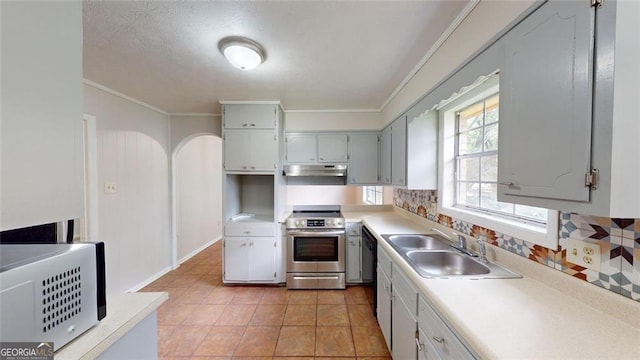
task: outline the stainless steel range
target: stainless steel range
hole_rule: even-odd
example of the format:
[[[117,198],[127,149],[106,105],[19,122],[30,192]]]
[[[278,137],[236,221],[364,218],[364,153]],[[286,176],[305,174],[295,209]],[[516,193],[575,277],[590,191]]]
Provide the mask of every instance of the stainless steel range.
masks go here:
[[[287,249],[287,289],[345,289],[345,221],[340,212],[339,206],[306,206],[304,207],[294,207],[292,214],[286,221]]]

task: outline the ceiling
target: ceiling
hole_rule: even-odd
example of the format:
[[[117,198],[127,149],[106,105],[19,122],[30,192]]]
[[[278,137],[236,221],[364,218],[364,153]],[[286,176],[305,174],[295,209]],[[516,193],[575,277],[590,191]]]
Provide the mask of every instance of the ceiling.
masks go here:
[[[144,102],[169,113],[220,113],[219,100],[279,100],[286,110],[379,110],[436,42],[467,4],[468,0],[426,1],[239,1],[83,1],[84,78]],[[266,49],[267,59],[262,65],[251,71],[239,70],[228,64],[216,46],[220,39],[230,35],[245,36],[258,42]]]

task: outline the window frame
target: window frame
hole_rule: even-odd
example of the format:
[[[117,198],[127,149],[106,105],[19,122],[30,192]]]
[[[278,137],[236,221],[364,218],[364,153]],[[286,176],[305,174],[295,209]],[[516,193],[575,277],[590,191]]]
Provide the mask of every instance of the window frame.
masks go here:
[[[479,210],[475,211],[470,208],[455,207],[456,185],[455,177],[456,167],[455,155],[456,145],[456,112],[494,94],[499,92],[499,76],[495,75],[487,79],[478,85],[467,91],[463,91],[459,94],[438,107],[439,129],[438,139],[440,155],[438,161],[438,196],[437,209],[439,213],[480,226],[539,245],[554,249],[558,248],[558,211],[547,209],[547,222],[546,227],[531,221],[494,214]]]
[[[362,200],[364,204],[375,205],[382,205],[384,201],[383,194],[383,186],[377,185],[374,185],[370,186],[362,186]],[[368,200],[369,188],[373,188],[370,193],[378,194],[374,197],[379,201],[373,202],[371,202]]]

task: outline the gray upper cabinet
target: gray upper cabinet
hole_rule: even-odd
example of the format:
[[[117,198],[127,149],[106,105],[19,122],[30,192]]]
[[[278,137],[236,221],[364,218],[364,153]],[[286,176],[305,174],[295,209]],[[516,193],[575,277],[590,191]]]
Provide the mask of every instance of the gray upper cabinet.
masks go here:
[[[318,135],[318,158],[319,162],[332,163],[345,163],[348,159],[348,136],[345,134],[327,134],[325,135]]]
[[[609,1],[596,8],[583,1],[553,1],[543,4],[504,36],[505,61],[500,71],[500,128],[499,139],[498,200],[592,215],[622,218],[640,218],[640,172],[634,159],[640,157],[640,121],[640,109],[637,102],[637,89],[640,76],[640,55],[637,44],[637,19],[640,3],[633,1]]]
[[[223,126],[227,129],[273,129],[277,127],[278,113],[278,104],[223,104],[223,113],[224,117]]]
[[[312,134],[288,134],[285,141],[286,151],[286,162],[295,164],[314,163],[318,162],[317,153],[317,136]]]
[[[290,133],[286,135],[285,147],[286,145],[286,162],[292,164],[334,163],[346,163],[348,159],[348,138],[347,134],[328,134],[306,133]]]
[[[394,121],[391,125],[391,165],[392,185],[399,186],[406,186],[407,156],[406,148],[407,142],[407,128],[406,115],[403,115]]]
[[[278,159],[278,143],[276,134],[274,130],[227,130],[224,135],[224,169],[227,171],[252,172],[272,172],[276,170]]]
[[[380,150],[380,183],[384,185],[389,184],[410,189],[437,189],[437,146],[438,124],[437,112],[429,110],[428,101],[422,100],[413,106],[404,114],[395,120],[382,131]]]
[[[590,168],[592,109],[592,95],[594,32],[594,9],[585,1],[559,1],[546,3],[507,34],[504,39],[505,62],[500,74],[499,184],[500,200],[509,201],[514,198],[504,196],[533,197],[589,202],[589,188],[585,186],[585,174]]]
[[[375,133],[370,134],[353,134],[349,135],[349,150],[348,173],[348,184],[353,185],[374,185],[378,183],[378,154],[379,136]]]
[[[380,141],[380,155],[379,168],[380,184],[385,185],[390,185],[392,177],[391,175],[392,171],[391,161],[392,163],[391,155],[392,151],[391,142],[392,144],[391,128],[391,124],[382,130]]]

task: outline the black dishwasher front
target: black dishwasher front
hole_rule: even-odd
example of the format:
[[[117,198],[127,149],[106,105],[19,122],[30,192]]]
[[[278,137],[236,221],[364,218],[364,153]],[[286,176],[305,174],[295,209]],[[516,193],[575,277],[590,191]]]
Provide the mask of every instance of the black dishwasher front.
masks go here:
[[[362,228],[362,252],[361,256],[362,266],[362,277],[363,283],[373,285],[373,313],[376,317],[377,297],[376,293],[377,289],[377,272],[376,268],[377,264],[377,240],[364,225]]]

